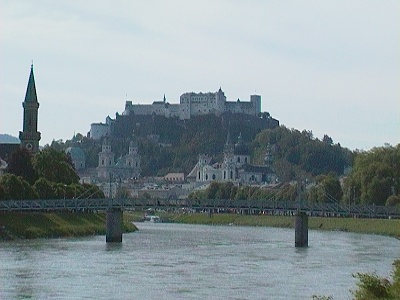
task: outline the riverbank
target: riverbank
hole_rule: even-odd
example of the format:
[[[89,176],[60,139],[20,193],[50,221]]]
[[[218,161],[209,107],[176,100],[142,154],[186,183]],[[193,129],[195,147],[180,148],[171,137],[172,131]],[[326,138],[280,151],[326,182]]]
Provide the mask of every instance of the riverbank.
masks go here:
[[[78,236],[99,235],[105,234],[106,230],[106,216],[104,212],[96,213],[71,213],[67,212],[47,213],[21,213],[11,212],[9,213],[0,213],[0,240],[26,239],[39,238],[52,238]],[[124,232],[131,232],[137,230],[136,226],[132,224],[131,219],[124,213]]]
[[[294,228],[294,216],[253,215],[223,214],[214,214],[210,215],[202,213],[184,214],[159,213],[158,215],[164,220],[168,222],[195,224],[222,225],[245,226],[262,226],[271,227]],[[309,217],[309,229],[333,231],[341,231],[359,233],[374,234],[390,236],[400,238],[400,219],[370,219],[348,218],[335,218]],[[143,217],[143,214],[134,214],[131,220],[138,220],[139,217]]]

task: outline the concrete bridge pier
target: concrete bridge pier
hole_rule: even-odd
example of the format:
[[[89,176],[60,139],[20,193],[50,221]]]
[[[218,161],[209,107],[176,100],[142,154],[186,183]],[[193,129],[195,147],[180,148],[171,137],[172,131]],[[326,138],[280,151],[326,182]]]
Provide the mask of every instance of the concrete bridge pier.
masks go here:
[[[121,243],[122,241],[123,223],[123,212],[121,209],[115,208],[111,208],[107,210],[106,215],[106,242],[109,243]]]
[[[295,217],[295,247],[308,247],[308,215],[304,212],[298,212]]]

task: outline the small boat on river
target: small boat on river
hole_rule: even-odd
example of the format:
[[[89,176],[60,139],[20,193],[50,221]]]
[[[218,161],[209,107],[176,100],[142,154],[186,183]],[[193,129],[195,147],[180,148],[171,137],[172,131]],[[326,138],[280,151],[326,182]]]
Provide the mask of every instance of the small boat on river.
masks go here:
[[[158,223],[162,222],[161,218],[159,216],[153,215],[147,215],[144,217],[144,221],[147,222]]]

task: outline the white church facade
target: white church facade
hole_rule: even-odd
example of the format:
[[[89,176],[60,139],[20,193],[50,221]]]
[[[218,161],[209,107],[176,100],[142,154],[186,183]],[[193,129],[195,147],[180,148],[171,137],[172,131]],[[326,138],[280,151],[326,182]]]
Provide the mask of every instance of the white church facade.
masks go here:
[[[211,156],[201,154],[196,165],[187,176],[187,179],[193,182],[209,182],[213,181],[226,182],[231,182],[247,184],[254,184],[273,183],[277,182],[277,177],[271,168],[272,160],[272,156],[269,146],[264,159],[264,165],[259,166],[251,164],[250,155],[250,151],[244,143],[240,134],[237,143],[233,145],[228,134],[227,141],[224,148],[224,157],[223,162],[214,162]]]

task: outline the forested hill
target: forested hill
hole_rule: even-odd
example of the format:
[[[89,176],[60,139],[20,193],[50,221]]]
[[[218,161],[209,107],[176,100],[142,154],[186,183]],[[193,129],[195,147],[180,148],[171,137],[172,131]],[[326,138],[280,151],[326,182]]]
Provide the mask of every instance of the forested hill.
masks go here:
[[[133,134],[138,141],[142,164],[142,175],[161,175],[167,172],[183,172],[188,173],[197,161],[199,153],[212,155],[218,159],[222,159],[222,151],[227,138],[228,131],[234,143],[240,133],[245,143],[250,144],[256,135],[267,128],[271,129],[279,127],[279,122],[266,114],[259,118],[243,114],[226,113],[218,117],[210,114],[194,117],[188,120],[180,120],[176,118],[168,118],[160,116],[137,116],[133,115],[125,116],[117,116],[112,128],[112,136],[118,146],[115,152],[119,155],[126,153],[129,142],[132,138]]]
[[[349,149],[340,147],[340,144],[334,144],[332,138],[325,134],[322,140],[313,137],[312,131],[303,130],[302,132],[295,129],[289,129],[283,126],[270,130],[265,130],[258,134],[252,143],[253,162],[257,163],[261,163],[266,151],[267,145],[270,145],[274,159],[274,167],[279,177],[283,182],[301,177],[314,176],[331,173],[338,175],[343,174],[345,168],[352,165],[353,154]]]
[[[227,113],[218,117],[214,115],[205,115],[182,121],[176,118],[167,118],[159,116],[117,116],[112,128],[112,151],[116,154],[116,158],[127,154],[130,141],[134,138],[138,144],[141,157],[141,176],[149,176],[164,175],[170,172],[183,172],[187,175],[197,162],[199,154],[207,154],[212,156],[216,162],[222,162],[224,145],[229,134],[234,144],[240,134],[250,150],[253,164],[262,164],[266,153],[267,146],[270,145],[274,159],[273,166],[281,181],[287,181],[301,177],[310,177],[322,174],[334,173],[338,175],[343,174],[345,167],[352,165],[353,152],[333,142],[332,138],[326,135],[320,140],[312,135],[311,131],[300,131],[280,126],[278,121],[265,114],[260,118],[252,117],[247,115]],[[86,154],[88,167],[98,167],[98,154],[101,150],[101,141],[96,141],[77,135],[74,139],[62,145],[51,145],[64,148],[75,145],[82,147]]]
[[[240,133],[244,142],[249,146],[252,156],[252,162],[256,164],[262,164],[268,144],[271,146],[275,169],[280,179],[285,181],[294,179],[300,176],[313,176],[333,172],[338,175],[342,174],[346,166],[351,165],[352,155],[351,151],[333,143],[333,139],[326,135],[322,140],[313,137],[311,131],[300,131],[280,126],[278,121],[265,114],[262,119],[242,114],[227,113],[220,116],[210,115],[199,116],[188,120],[180,120],[176,118],[167,118],[160,116],[117,116],[112,128],[113,150],[118,157],[127,153],[129,143],[134,135],[138,143],[141,156],[143,176],[156,175],[164,175],[169,172],[180,172],[189,173],[197,161],[199,154],[205,154],[212,155],[216,161],[223,161],[222,152],[229,132],[232,141],[235,142]],[[95,156],[93,164],[97,163]]]
[[[245,114],[233,114],[228,112],[218,116],[212,114],[197,116],[187,120],[181,120],[178,118],[167,118],[163,116],[151,115],[153,116],[137,115],[117,115],[114,123],[112,127],[112,136],[116,138],[131,138],[133,133],[137,136],[142,137],[148,137],[152,135],[157,135],[160,142],[174,145],[179,144],[183,136],[191,137],[201,132],[209,134],[211,138],[219,138],[217,143],[227,137],[228,130],[232,136],[239,135],[240,132],[247,141],[251,141],[257,133],[266,128],[275,128],[279,126],[279,121],[270,117],[268,113],[263,113],[261,118]]]

